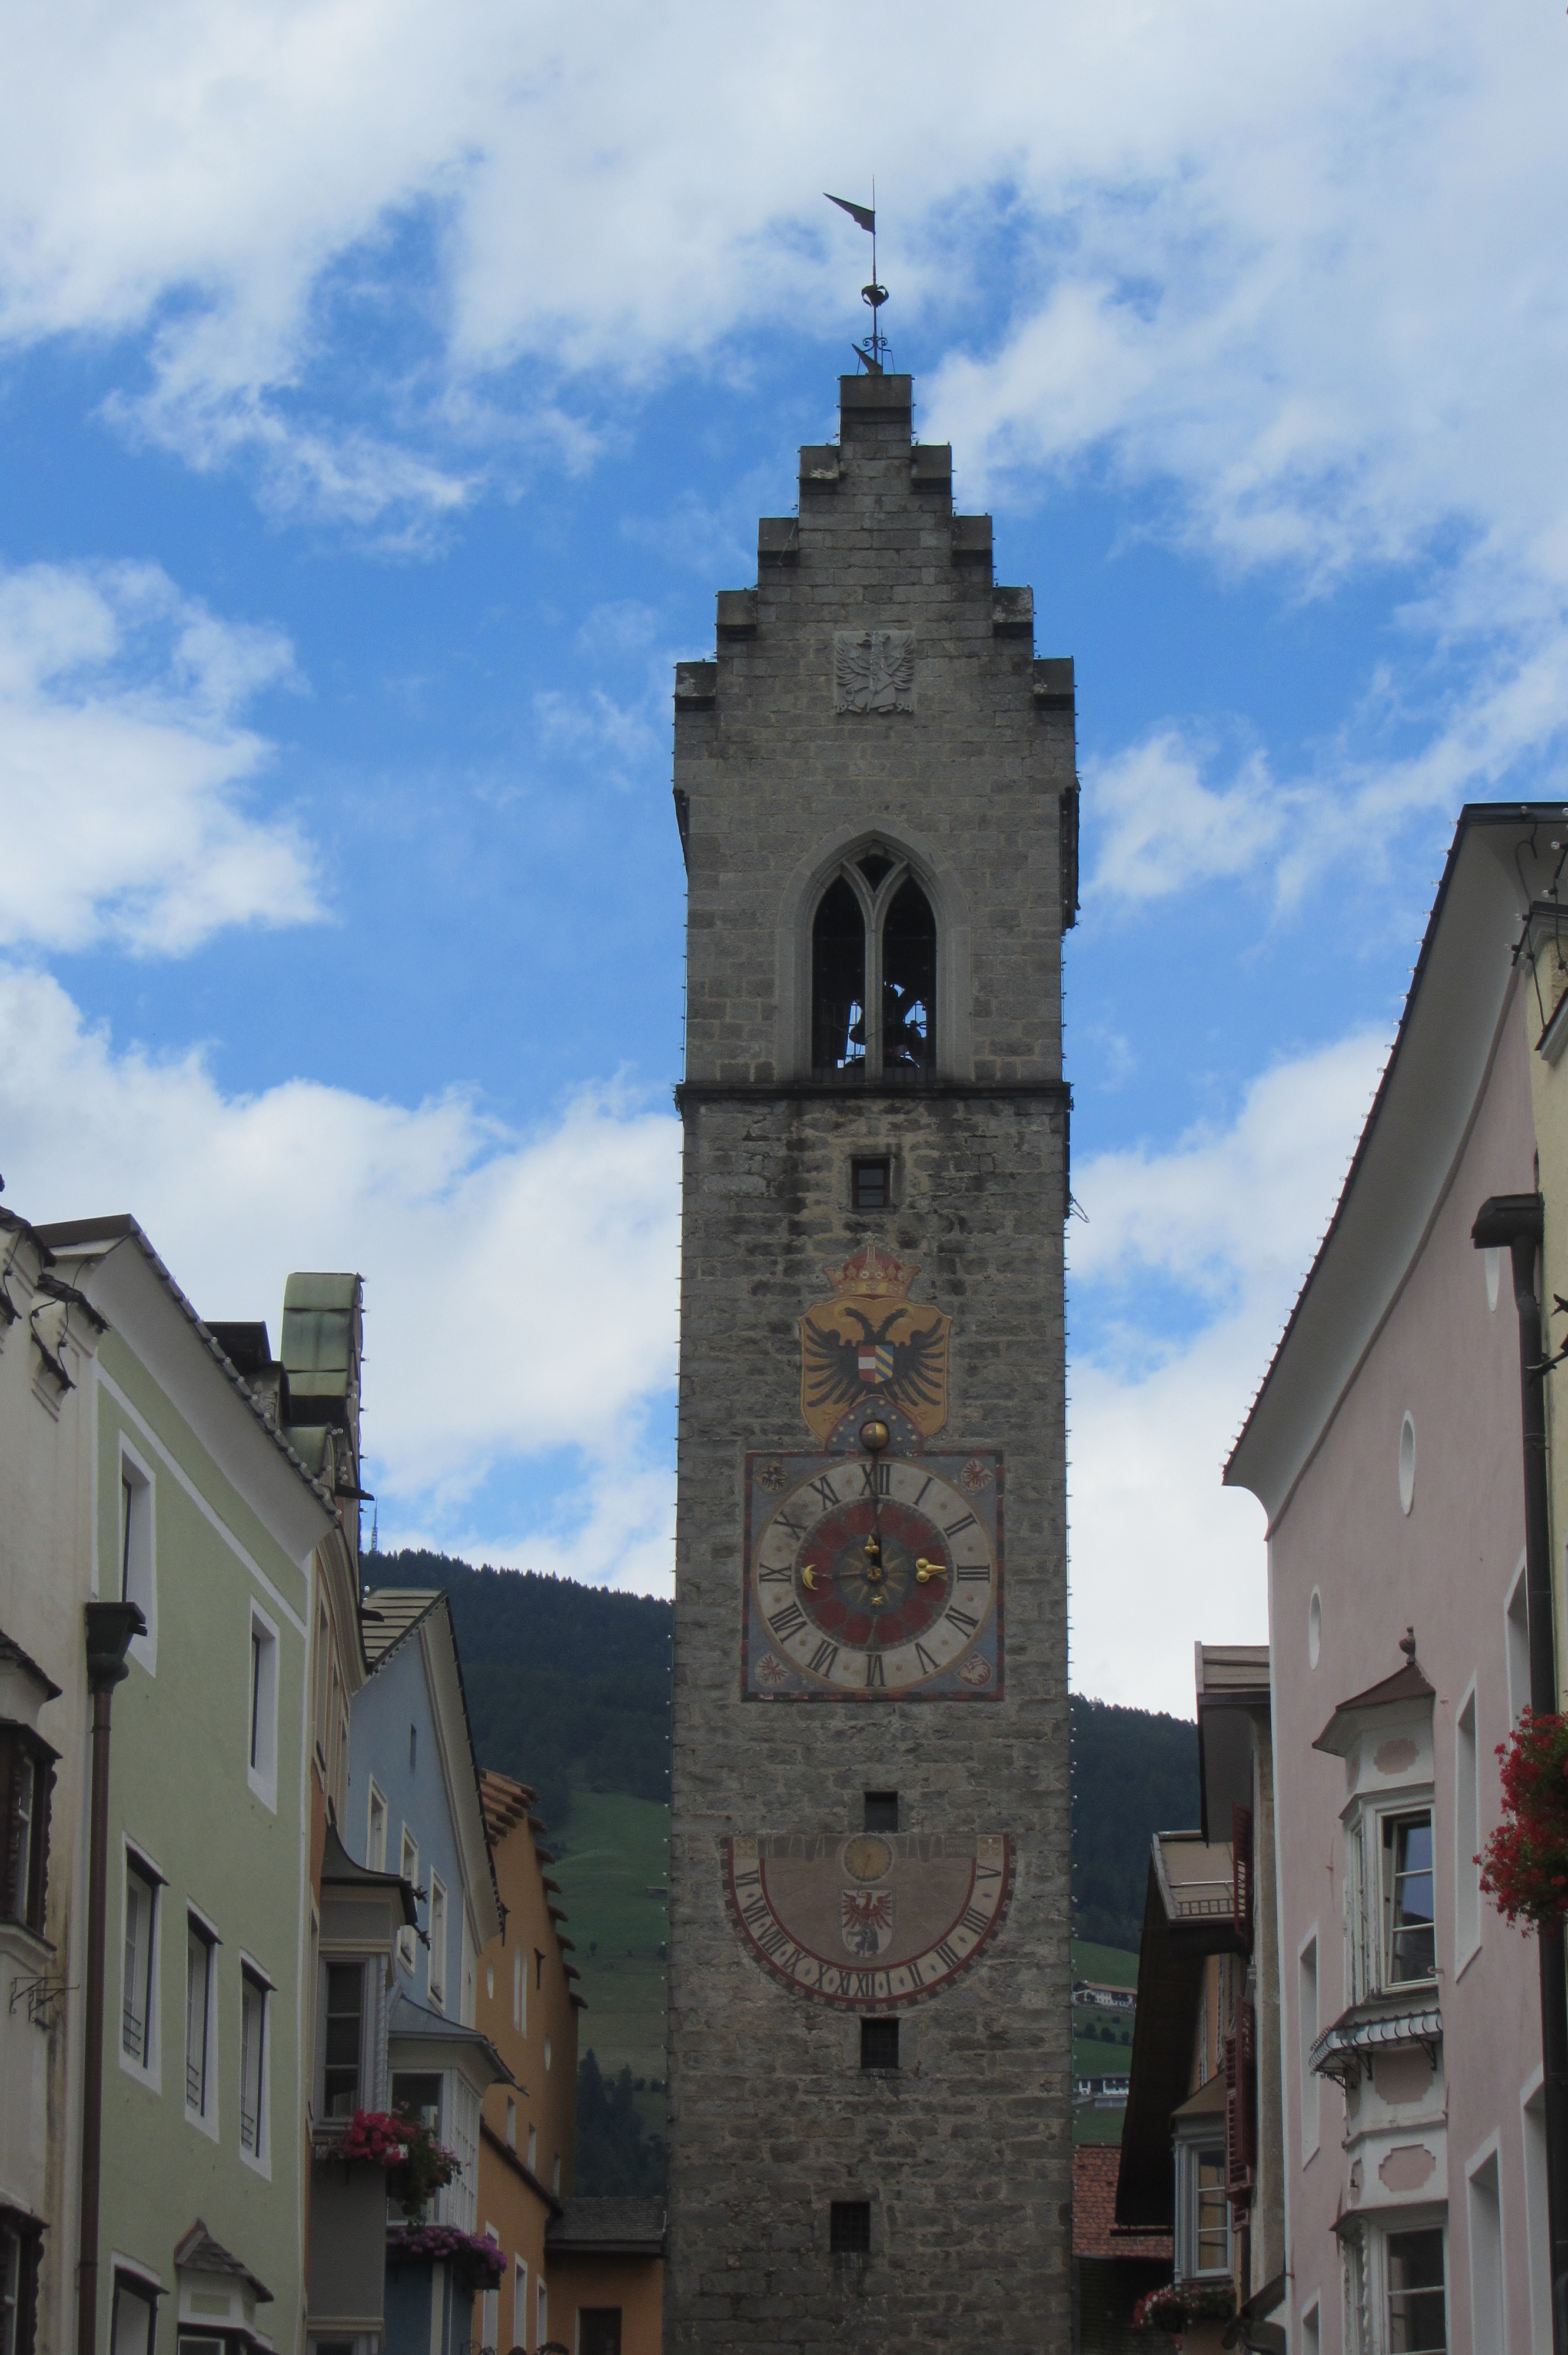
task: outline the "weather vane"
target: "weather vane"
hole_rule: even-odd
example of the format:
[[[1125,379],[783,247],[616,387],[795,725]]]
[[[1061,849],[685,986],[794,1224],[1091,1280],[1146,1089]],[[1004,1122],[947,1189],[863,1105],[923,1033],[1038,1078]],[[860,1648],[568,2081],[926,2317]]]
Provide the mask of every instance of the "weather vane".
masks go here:
[[[828,199],[848,214],[872,238],[872,282],[862,289],[862,300],[872,309],[873,324],[871,333],[860,343],[853,345],[858,359],[868,373],[874,375],[885,374],[891,348],[880,330],[880,308],[888,300],[887,289],[877,281],[876,261],[876,226],[874,206],[874,178],[872,184],[873,203],[869,208],[823,191]]]

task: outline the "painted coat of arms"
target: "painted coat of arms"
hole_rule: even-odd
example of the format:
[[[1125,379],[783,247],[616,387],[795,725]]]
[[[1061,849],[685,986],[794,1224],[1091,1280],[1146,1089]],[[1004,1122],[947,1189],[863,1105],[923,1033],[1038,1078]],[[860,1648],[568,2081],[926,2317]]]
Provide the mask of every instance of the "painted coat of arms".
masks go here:
[[[947,1422],[949,1316],[932,1305],[909,1302],[907,1295],[919,1265],[901,1263],[871,1241],[843,1263],[832,1279],[833,1299],[812,1305],[799,1320],[801,1338],[801,1414],[813,1433],[824,1443],[845,1414],[857,1408],[898,1409],[925,1440],[939,1431]]]

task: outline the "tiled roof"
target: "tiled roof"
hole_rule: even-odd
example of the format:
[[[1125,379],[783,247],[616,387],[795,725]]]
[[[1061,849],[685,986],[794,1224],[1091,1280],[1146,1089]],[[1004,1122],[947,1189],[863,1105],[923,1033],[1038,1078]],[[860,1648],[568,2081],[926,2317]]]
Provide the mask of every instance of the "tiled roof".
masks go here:
[[[488,1835],[493,1845],[496,1844],[520,1822],[526,1822],[536,1795],[531,1788],[493,1770],[480,1770],[480,1788]]]
[[[1174,2260],[1171,2232],[1119,2227],[1115,2222],[1115,2202],[1120,2152],[1117,2146],[1082,2146],[1074,2149],[1073,2251],[1074,2257],[1150,2259],[1170,2264]]]
[[[373,1672],[443,1598],[439,1590],[381,1588],[366,1597],[362,1612],[364,1645],[367,1668]]]
[[[587,2253],[662,2255],[666,2221],[665,2203],[662,2198],[639,2196],[575,2197],[565,2201],[561,2214],[551,2221],[546,2229],[546,2248],[555,2254],[572,2250]]]

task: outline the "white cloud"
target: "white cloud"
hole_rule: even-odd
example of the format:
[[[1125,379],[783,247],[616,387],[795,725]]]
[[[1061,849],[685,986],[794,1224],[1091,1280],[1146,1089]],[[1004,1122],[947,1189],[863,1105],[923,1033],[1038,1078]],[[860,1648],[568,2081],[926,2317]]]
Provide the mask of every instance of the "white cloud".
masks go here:
[[[182,954],[229,924],[304,922],[321,912],[307,847],[288,819],[255,813],[253,786],[270,759],[265,740],[238,723],[238,715],[254,693],[291,675],[291,650],[276,632],[222,621],[187,597],[155,565],[36,566],[0,574],[0,805],[6,854],[0,865],[0,943],[72,951],[105,939],[141,953]]]
[[[1167,1151],[1142,1148],[1096,1156],[1074,1174],[1090,1223],[1070,1225],[1071,1287],[1079,1312],[1086,1295],[1116,1323],[1099,1357],[1075,1352],[1070,1377],[1074,1688],[1126,1703],[1192,1714],[1192,1646],[1194,1641],[1267,1639],[1264,1523],[1254,1499],[1221,1487],[1221,1468],[1330,1214],[1385,1051],[1365,1034],[1278,1065],[1256,1081],[1228,1127],[1199,1127]],[[1202,1319],[1188,1341],[1162,1346],[1146,1305],[1151,1284],[1161,1280],[1187,1290]]]
[[[421,1532],[508,1559],[637,1585],[669,1574],[672,1495],[661,1409],[673,1427],[678,1263],[679,1131],[671,1115],[586,1092],[528,1137],[503,1131],[457,1093],[409,1109],[301,1080],[248,1097],[225,1096],[196,1055],[159,1061],[90,1028],[53,979],[16,971],[0,975],[0,1124],[9,1203],[34,1220],[132,1210],[201,1312],[217,1317],[267,1316],[276,1340],[285,1275],[296,1267],[356,1267],[366,1278],[366,1439],[385,1535]],[[485,1532],[471,1522],[471,1503],[483,1484],[566,1449],[582,1466],[535,1531]]]
[[[1098,853],[1088,892],[1138,900],[1168,896],[1215,878],[1245,874],[1276,849],[1285,823],[1284,799],[1273,790],[1266,761],[1255,752],[1244,763],[1233,785],[1218,792],[1202,781],[1202,755],[1168,726],[1105,761],[1085,764],[1087,811]]]

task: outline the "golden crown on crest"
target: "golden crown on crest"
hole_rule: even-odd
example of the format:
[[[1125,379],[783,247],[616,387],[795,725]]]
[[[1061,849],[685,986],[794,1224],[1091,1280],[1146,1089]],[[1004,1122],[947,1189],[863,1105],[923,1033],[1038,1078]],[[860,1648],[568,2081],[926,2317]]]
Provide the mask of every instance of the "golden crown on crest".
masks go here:
[[[834,1296],[902,1298],[906,1296],[916,1275],[919,1273],[919,1263],[905,1263],[878,1249],[874,1242],[868,1242],[862,1250],[850,1257],[830,1278]]]

